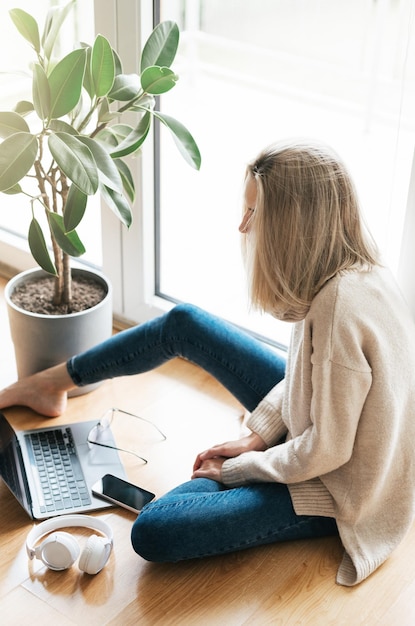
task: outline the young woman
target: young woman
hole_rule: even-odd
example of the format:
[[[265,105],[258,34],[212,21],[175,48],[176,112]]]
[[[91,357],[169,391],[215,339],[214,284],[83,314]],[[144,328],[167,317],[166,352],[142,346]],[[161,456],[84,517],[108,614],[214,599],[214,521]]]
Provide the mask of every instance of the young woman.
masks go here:
[[[278,318],[294,322],[287,362],[231,325],[191,305],[179,305],[164,316],[118,334],[102,344],[55,367],[18,382],[0,392],[0,408],[16,404],[28,406],[45,415],[56,416],[65,410],[67,390],[111,377],[145,372],[176,356],[183,356],[203,367],[225,385],[251,413],[248,436],[210,448],[196,456],[192,479],[145,507],[131,529],[134,550],[148,560],[173,561],[229,552],[268,543],[340,533],[345,552],[337,574],[338,583],[351,586],[363,580],[388,558],[413,524],[415,497],[415,331],[413,321],[389,272],[380,265],[375,247],[363,228],[355,191],[344,165],[329,148],[310,141],[271,145],[247,167],[244,216],[240,228],[245,241],[245,255],[252,304]]]

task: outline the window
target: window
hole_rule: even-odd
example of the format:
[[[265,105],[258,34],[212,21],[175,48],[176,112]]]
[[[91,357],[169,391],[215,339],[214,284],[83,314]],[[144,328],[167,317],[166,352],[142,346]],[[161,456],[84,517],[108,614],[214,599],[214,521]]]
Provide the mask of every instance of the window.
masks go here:
[[[240,259],[238,225],[240,214],[242,181],[245,165],[260,149],[275,139],[292,136],[318,137],[330,143],[345,159],[356,182],[367,222],[392,269],[397,269],[415,135],[413,100],[415,93],[414,24],[414,3],[409,0],[259,0],[195,0],[174,3],[160,0],[161,19],[174,19],[180,23],[182,35],[177,71],[180,76],[178,87],[166,100],[166,111],[179,118],[190,128],[201,148],[203,163],[201,173],[192,172],[176,158],[169,137],[162,133],[160,140],[159,249],[157,287],[160,295],[175,300],[191,301],[281,343],[286,343],[290,326],[249,312],[246,303],[244,271]]]

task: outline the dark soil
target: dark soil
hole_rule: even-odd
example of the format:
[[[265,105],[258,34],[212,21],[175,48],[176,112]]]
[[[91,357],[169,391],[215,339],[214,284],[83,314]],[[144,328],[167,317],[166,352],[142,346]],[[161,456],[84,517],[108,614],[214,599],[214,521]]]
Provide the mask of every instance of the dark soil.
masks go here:
[[[11,296],[11,299],[15,305],[27,311],[34,313],[48,315],[59,315],[79,312],[93,307],[101,302],[105,297],[107,293],[102,283],[97,282],[92,279],[80,276],[74,276],[72,279],[72,300],[70,305],[65,304],[57,305],[53,304],[55,278],[51,277],[47,277],[36,279],[23,283],[17,287]]]

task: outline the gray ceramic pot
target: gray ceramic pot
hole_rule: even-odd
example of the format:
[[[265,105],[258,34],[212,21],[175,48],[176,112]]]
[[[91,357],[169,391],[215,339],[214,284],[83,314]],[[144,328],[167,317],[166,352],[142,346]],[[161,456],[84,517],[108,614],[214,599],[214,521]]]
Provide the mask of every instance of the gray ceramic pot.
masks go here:
[[[28,281],[34,276],[46,276],[45,271],[38,269],[34,269],[20,273],[9,281],[6,286],[5,293],[12,339],[14,346],[18,377],[22,378],[67,360],[71,356],[79,353],[110,337],[112,333],[112,289],[110,284],[104,276],[88,270],[78,269],[72,269],[73,275],[80,274],[95,278],[102,283],[107,294],[105,298],[97,305],[84,311],[65,315],[50,315],[33,313],[23,310],[12,302],[10,296],[21,281]],[[98,385],[88,385],[71,392],[70,395],[79,395],[90,391]]]

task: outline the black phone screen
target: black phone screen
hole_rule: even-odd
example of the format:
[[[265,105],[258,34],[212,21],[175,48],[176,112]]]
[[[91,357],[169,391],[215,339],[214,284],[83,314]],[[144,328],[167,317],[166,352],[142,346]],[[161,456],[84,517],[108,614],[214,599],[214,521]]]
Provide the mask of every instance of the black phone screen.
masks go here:
[[[139,511],[156,496],[148,491],[130,483],[112,475],[108,474],[101,479],[102,490],[98,489],[104,497],[106,496],[112,500],[120,503]]]

